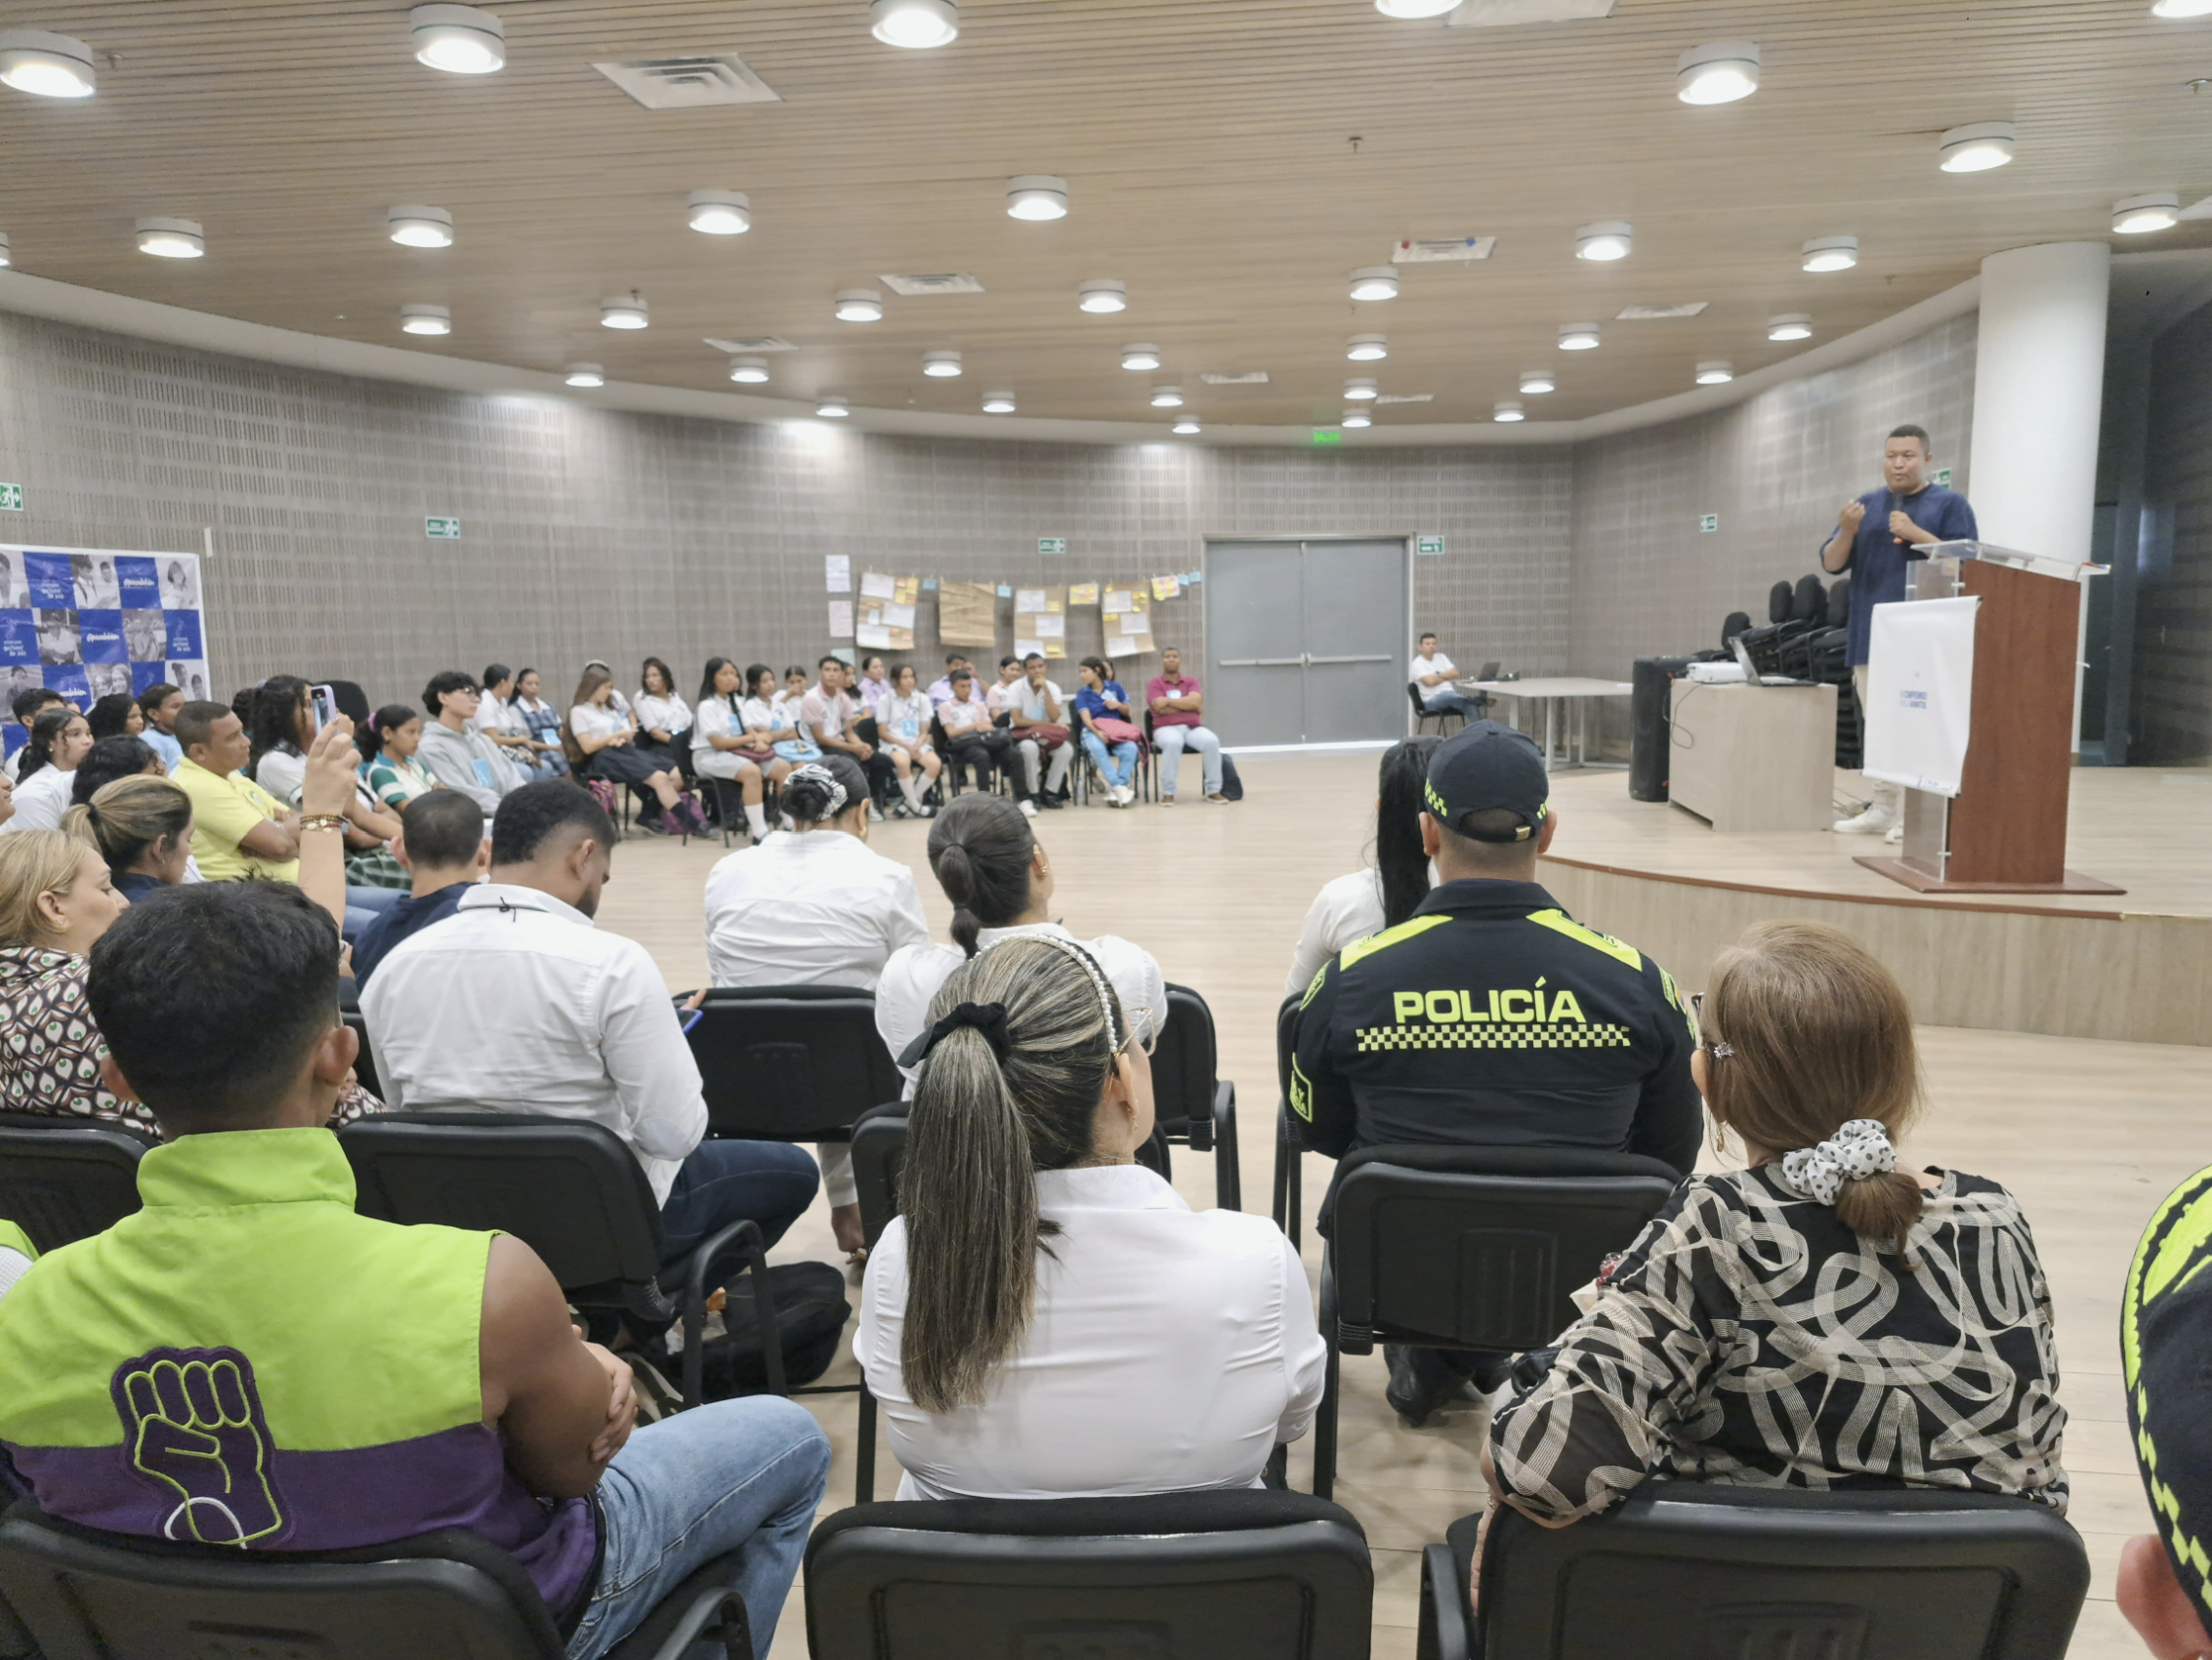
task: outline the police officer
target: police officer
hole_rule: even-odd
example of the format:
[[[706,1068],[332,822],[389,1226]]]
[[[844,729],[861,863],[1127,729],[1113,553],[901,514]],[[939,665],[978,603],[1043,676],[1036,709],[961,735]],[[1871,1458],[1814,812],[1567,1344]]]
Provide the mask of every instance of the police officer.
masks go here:
[[[1596,1148],[1650,1155],[1689,1175],[1702,1132],[1701,1102],[1690,1072],[1694,1036],[1672,977],[1630,946],[1573,922],[1535,880],[1536,862],[1556,832],[1542,761],[1529,738],[1492,722],[1477,722],[1438,747],[1428,771],[1420,832],[1440,880],[1409,920],[1346,947],[1310,984],[1298,1015],[1290,1095],[1308,1145],[1336,1158],[1357,1146],[1407,1142]],[[1417,1424],[1470,1373],[1424,1349],[1393,1352],[1391,1403]]]

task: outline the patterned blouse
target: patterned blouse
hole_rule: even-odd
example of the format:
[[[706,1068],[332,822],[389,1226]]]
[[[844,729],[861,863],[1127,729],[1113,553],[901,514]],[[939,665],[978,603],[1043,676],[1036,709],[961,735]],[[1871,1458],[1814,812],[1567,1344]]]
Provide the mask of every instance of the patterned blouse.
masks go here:
[[[1491,1427],[1493,1460],[1502,1488],[1525,1511],[1561,1521],[1599,1513],[1649,1476],[1803,1488],[1940,1487],[2025,1496],[2064,1512],[2067,1499],[2049,1289],[2019,1203],[1995,1182],[1945,1172],[1908,1238],[1913,1267],[1858,1239],[1828,1207],[1793,1196],[1765,1169],[1690,1177],[1633,1244],[1588,1312],[1562,1336],[1556,1361],[1541,1382],[1499,1411]]]
[[[0,1111],[96,1119],[158,1135],[158,1126],[150,1110],[140,1101],[114,1097],[101,1082],[100,1063],[106,1050],[86,1004],[87,960],[71,953],[34,946],[0,949]],[[330,1121],[333,1127],[384,1109],[380,1100],[355,1084],[346,1086]]]

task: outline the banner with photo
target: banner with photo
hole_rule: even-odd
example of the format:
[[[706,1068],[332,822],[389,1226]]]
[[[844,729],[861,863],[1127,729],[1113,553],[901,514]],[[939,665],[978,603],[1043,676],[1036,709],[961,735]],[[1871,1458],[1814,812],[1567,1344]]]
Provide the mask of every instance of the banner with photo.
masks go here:
[[[138,694],[157,684],[175,685],[192,701],[211,696],[198,555],[41,548],[0,543],[0,680],[10,703],[26,689],[52,689],[82,711],[105,694]],[[27,740],[28,733],[10,714],[0,737],[10,757]]]

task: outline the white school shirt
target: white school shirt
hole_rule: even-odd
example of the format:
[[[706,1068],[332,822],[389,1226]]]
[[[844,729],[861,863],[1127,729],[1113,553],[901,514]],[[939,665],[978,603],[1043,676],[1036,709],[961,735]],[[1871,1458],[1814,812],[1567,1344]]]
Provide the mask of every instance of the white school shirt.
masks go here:
[[[905,1218],[894,1219],[869,1256],[854,1350],[884,1415],[888,1446],[904,1471],[898,1498],[1097,1496],[1256,1486],[1275,1444],[1306,1432],[1322,1392],[1325,1356],[1298,1254],[1268,1218],[1220,1209],[1194,1213],[1167,1183],[1141,1165],[1038,1172],[1039,1216],[1061,1226],[1037,1259],[1034,1313],[1019,1349],[991,1374],[981,1404],[939,1416],[912,1404],[899,1366],[909,1253]]]
[[[1014,702],[1026,688],[1026,678],[1023,677],[1016,680],[1011,685],[1001,683],[992,685],[984,689],[983,698],[987,711],[994,717],[1009,710]]]
[[[1441,674],[1448,678],[1435,686],[1421,685],[1420,689],[1424,705],[1431,703],[1440,695],[1454,690],[1449,679],[1456,676],[1456,668],[1448,657],[1440,652],[1433,656],[1416,656],[1412,659],[1409,678],[1418,684],[1425,675]]]
[[[508,705],[487,690],[480,692],[477,711],[463,722],[467,730],[488,734],[504,730]]]
[[[746,728],[767,727],[789,730],[796,716],[786,716],[782,703],[773,699],[765,700],[757,697],[747,697],[741,701],[738,714],[739,721]]]
[[[1321,967],[1345,947],[1384,929],[1386,916],[1379,869],[1367,868],[1333,879],[1321,888],[1306,916],[1285,987],[1286,995],[1303,995]],[[1433,863],[1429,867],[1429,884],[1433,889],[1440,880]]]
[[[672,738],[679,737],[692,726],[693,717],[690,708],[681,696],[673,693],[666,696],[650,695],[641,690],[633,694],[633,706],[641,732],[654,728],[668,732]]]
[[[1062,689],[1048,679],[1042,686],[1033,686],[1024,679],[1009,689],[1007,706],[1020,712],[1030,720],[1040,722],[1050,720],[1063,725],[1071,724],[1069,707]],[[1048,692],[1058,716],[1049,714],[1046,699]]]
[[[571,707],[568,717],[569,730],[581,740],[586,735],[606,739],[630,729],[628,720],[608,704],[588,703]]]
[[[680,1164],[699,1142],[708,1122],[699,1074],[662,976],[644,945],[597,928],[581,911],[535,888],[486,883],[472,889],[449,919],[407,937],[384,958],[359,997],[386,1101],[393,1109],[449,1108],[541,1114],[604,1123],[629,1146],[645,1170],[658,1204],[665,1204]]]
[[[949,740],[968,735],[981,735],[993,729],[990,710],[973,685],[968,699],[947,698],[938,709],[938,716]]]
[[[271,749],[263,755],[252,775],[257,784],[283,806],[296,807],[304,787],[306,756],[284,749]]]
[[[63,816],[70,805],[74,782],[74,769],[63,771],[49,764],[38,770],[27,780],[17,785],[13,793],[14,812],[0,831],[20,831],[36,829],[59,830]]]
[[[710,740],[714,736],[741,738],[740,717],[732,708],[729,699],[722,696],[715,696],[701,703],[690,735],[689,746],[694,754],[727,754],[731,752],[716,750]]]
[[[911,870],[838,829],[773,833],[763,843],[726,854],[711,868],[704,891],[705,934],[712,985],[829,984],[873,990],[887,961],[902,947],[927,944],[927,927]]]
[[[905,697],[892,695],[886,699],[877,714],[879,739],[907,749],[918,749],[929,745],[934,708],[926,695],[918,693]]]
[[[879,682],[863,677],[858,681],[856,690],[858,702],[866,715],[881,722],[884,715],[884,706],[896,695],[888,678]]]
[[[1060,923],[980,929],[977,941],[979,954],[1008,940],[1046,935],[1074,941],[1090,953],[1113,988],[1127,1018],[1137,1025],[1139,1035],[1148,1046],[1164,1028],[1168,1013],[1164,976],[1152,954],[1123,937],[1107,935],[1080,941]],[[893,955],[876,987],[876,1025],[895,1060],[929,1024],[928,1009],[942,983],[967,960],[958,945],[921,943]],[[919,1067],[901,1069],[907,1083],[903,1095],[910,1098]]]

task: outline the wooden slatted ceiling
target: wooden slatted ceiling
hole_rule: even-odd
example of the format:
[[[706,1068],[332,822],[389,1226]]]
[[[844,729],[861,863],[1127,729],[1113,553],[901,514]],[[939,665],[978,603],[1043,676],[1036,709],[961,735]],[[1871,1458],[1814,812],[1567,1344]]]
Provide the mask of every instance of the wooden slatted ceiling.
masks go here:
[[[5,23],[64,29],[115,58],[93,100],[67,104],[0,92],[0,221],[23,271],[260,322],[548,370],[587,357],[621,379],[725,390],[727,365],[702,337],[778,334],[802,349],[773,356],[772,393],[972,413],[984,391],[1012,387],[1025,415],[1153,421],[1148,388],[1179,383],[1198,416],[1290,425],[1334,420],[1352,375],[1436,401],[1378,412],[1378,422],[1484,420],[1524,367],[1555,367],[1559,393],[1527,400],[1533,417],[1574,418],[1686,390],[1702,357],[1755,369],[1797,349],[1765,342],[1769,314],[1807,311],[1824,340],[1952,285],[2000,247],[2106,233],[2111,199],[2144,190],[2212,191],[2212,101],[2183,84],[2212,70],[2212,23],[2154,21],[2143,0],[1997,0],[1963,11],[1896,0],[1620,0],[1611,19],[1496,30],[1389,21],[1363,0],[968,0],[953,46],[912,54],[871,40],[862,0],[510,1],[507,69],[487,78],[441,75],[411,61],[405,6],[284,0],[12,0]],[[591,62],[734,50],[785,102],[689,111],[645,111],[589,67]],[[1677,52],[1730,37],[1764,46],[1763,89],[1739,104],[1692,109],[1672,96]],[[1398,302],[1353,305],[1345,280],[1402,236],[1497,235],[1489,263],[1405,267]],[[974,270],[986,295],[888,300],[883,323],[834,323],[830,295],[895,271]],[[2020,123],[2020,158],[1995,173],[1951,177],[1934,166],[1938,131],[1983,118]],[[200,219],[210,241],[202,262],[160,262],[135,252],[129,227],[140,214]],[[1072,216],[1035,226],[1003,215],[1003,179],[1021,171],[1068,176]],[[685,227],[684,194],[702,186],[749,191],[755,230],[712,239]],[[385,209],[430,201],[455,213],[455,247],[411,251],[385,240]],[[1633,257],[1610,267],[1571,259],[1572,228],[1607,217],[1636,224]],[[1805,237],[1858,234],[1861,266],[1827,277],[1797,270]],[[599,299],[636,288],[651,303],[651,329],[628,335],[597,326]],[[1075,283],[1106,274],[1129,283],[1131,309],[1105,318],[1076,312]],[[400,304],[449,305],[455,333],[434,344],[397,333]],[[1612,322],[1624,304],[1708,300],[1696,319]],[[1599,352],[1558,353],[1560,323],[1604,320]],[[1163,348],[1161,371],[1120,371],[1118,346],[1141,339]],[[2212,222],[2194,222],[2128,247],[2212,245]],[[1387,332],[1387,362],[1347,363],[1346,337]],[[924,379],[923,350],[962,350],[962,379]],[[1268,387],[1205,388],[1200,372],[1262,369]]]

